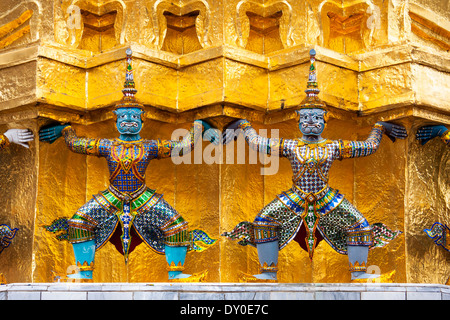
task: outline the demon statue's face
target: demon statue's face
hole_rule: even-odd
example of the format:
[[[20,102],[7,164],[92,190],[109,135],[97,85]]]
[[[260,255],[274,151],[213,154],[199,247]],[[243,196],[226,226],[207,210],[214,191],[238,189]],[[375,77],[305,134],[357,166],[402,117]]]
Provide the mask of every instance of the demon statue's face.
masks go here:
[[[124,107],[126,108],[119,108],[114,111],[117,117],[116,125],[117,129],[122,136],[134,136],[138,135],[141,130],[143,125],[141,115],[144,112],[138,108],[129,107],[131,108]]]
[[[326,111],[322,109],[314,108],[310,109],[302,109],[298,111],[299,119],[299,128],[302,134],[307,137],[315,137],[313,136],[319,137],[322,133],[325,127],[326,121],[325,122]]]

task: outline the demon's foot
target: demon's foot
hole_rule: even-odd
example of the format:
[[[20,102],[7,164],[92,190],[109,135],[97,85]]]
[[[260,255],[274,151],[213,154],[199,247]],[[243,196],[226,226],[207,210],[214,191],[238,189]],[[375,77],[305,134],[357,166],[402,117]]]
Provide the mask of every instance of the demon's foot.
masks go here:
[[[276,273],[272,273],[266,272],[259,274],[255,275],[251,275],[243,272],[241,272],[239,276],[239,282],[248,283],[253,283],[251,282],[260,283],[275,283],[277,282],[277,278]]]
[[[204,271],[197,273],[191,274],[193,275],[181,273],[169,278],[169,282],[205,282],[208,272],[209,271],[205,270]]]

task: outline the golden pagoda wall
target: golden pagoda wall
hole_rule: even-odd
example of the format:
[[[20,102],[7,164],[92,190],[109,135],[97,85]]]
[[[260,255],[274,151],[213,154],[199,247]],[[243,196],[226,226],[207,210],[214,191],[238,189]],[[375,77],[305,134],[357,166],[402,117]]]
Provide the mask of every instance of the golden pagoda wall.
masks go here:
[[[309,49],[315,47],[320,97],[329,105],[331,116],[324,136],[333,139],[365,139],[375,121],[393,121],[405,125],[410,135],[406,140],[393,143],[385,137],[377,153],[367,158],[335,162],[331,170],[330,185],[339,189],[372,223],[382,221],[392,228],[404,231],[403,235],[384,248],[371,251],[368,262],[386,273],[395,270],[394,282],[445,283],[450,271],[448,252],[435,245],[422,230],[436,221],[448,224],[449,150],[437,138],[421,147],[414,137],[416,129],[424,124],[439,123],[450,125],[449,84],[449,45],[448,4],[444,1],[417,0],[411,1],[245,1],[67,0],[43,0],[23,1],[7,0],[0,2],[0,132],[16,127],[31,128],[36,136],[40,127],[52,121],[71,122],[79,135],[112,138],[117,136],[110,109],[122,96],[125,49],[131,46],[138,100],[148,109],[142,136],[169,139],[176,128],[188,128],[195,119],[208,119],[220,129],[235,118],[248,118],[256,129],[278,129],[281,137],[292,138],[299,135],[293,109],[303,99],[308,71]],[[44,282],[52,280],[52,271],[63,274],[73,262],[72,247],[66,242],[61,242],[41,227],[59,217],[69,217],[94,194],[108,186],[108,172],[105,160],[71,153],[61,139],[50,145],[36,140],[28,150],[14,145],[1,152],[2,173],[0,222],[20,229],[11,246],[0,255],[1,271],[9,282]],[[230,164],[223,155],[223,164],[175,164],[169,159],[150,162],[147,174],[147,185],[155,189],[189,221],[191,228],[201,228],[220,241],[206,252],[187,255],[186,273],[209,269],[209,282],[237,282],[237,270],[255,273],[259,269],[256,251],[220,237],[220,233],[231,230],[239,221],[252,220],[260,209],[291,184],[291,169],[286,159],[280,159],[277,175],[260,175],[261,164]],[[280,282],[349,282],[347,257],[336,253],[323,241],[317,248],[312,262],[294,241],[279,253]],[[136,247],[126,267],[121,256],[109,242],[96,254],[94,282],[131,281],[166,281],[166,259],[143,245]],[[80,9],[79,28],[69,27],[76,22],[76,7]]]
[[[9,247],[4,250],[5,255],[0,255],[0,262],[2,265],[2,271],[8,282],[32,282],[34,247],[34,240],[35,212],[37,196],[37,185],[38,173],[36,169],[38,168],[37,146],[33,145],[28,149],[16,145],[12,145],[3,151],[0,156],[3,170],[1,169],[0,180],[2,199],[1,197],[2,209],[0,215],[0,224],[6,224],[12,228],[18,228],[16,235]],[[35,121],[29,120],[20,122],[19,127],[27,127],[36,130],[37,126]],[[2,132],[7,130],[7,125],[1,125]],[[17,163],[23,164],[17,167]]]

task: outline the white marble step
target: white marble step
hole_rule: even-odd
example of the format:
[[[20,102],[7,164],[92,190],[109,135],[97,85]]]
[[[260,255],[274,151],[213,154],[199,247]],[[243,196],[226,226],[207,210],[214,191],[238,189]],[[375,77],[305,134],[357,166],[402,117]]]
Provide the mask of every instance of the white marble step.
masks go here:
[[[370,283],[363,284],[337,283],[319,283],[315,284],[307,283],[249,284],[237,283],[190,283],[186,284],[166,283],[65,283],[13,283],[0,286],[0,300],[196,300],[200,301],[209,300],[341,300],[450,300],[450,286],[437,284],[408,284],[402,283],[392,284]]]

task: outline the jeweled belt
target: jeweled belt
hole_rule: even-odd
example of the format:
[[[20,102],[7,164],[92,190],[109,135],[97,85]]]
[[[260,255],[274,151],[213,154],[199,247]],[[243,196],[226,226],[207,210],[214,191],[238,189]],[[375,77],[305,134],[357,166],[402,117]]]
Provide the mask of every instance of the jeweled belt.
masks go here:
[[[123,201],[128,202],[134,199],[135,199],[144,193],[147,189],[147,188],[146,184],[142,184],[136,191],[130,192],[122,192],[120,191],[112,185],[110,185],[107,189],[117,197]]]
[[[323,198],[328,192],[329,192],[330,188],[328,185],[316,193],[312,192],[307,193],[300,189],[298,186],[294,185],[295,186],[291,189],[303,200],[309,202],[313,202]]]

